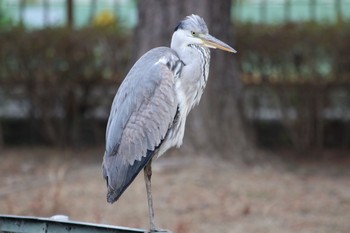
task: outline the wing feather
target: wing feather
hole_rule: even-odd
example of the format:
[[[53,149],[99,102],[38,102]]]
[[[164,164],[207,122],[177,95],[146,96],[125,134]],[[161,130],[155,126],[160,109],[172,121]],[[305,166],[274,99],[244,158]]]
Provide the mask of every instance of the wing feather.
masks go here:
[[[106,149],[103,162],[103,173],[108,185],[108,202],[115,202],[140,171],[154,155],[167,134],[168,130],[174,121],[178,105],[175,90],[175,75],[172,69],[166,64],[159,61],[170,60],[176,60],[180,61],[176,53],[169,48],[156,48],[147,53],[137,61],[121,85],[116,95],[112,105],[111,111],[106,130]]]

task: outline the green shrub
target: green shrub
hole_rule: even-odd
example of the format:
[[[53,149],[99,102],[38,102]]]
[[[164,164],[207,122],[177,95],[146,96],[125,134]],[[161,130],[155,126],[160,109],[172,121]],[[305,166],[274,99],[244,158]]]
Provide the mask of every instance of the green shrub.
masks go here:
[[[349,109],[350,93],[349,89],[350,79],[350,23],[332,25],[309,23],[304,24],[269,25],[241,24],[235,25],[238,62],[242,72],[241,77],[245,85],[245,96],[251,96],[245,99],[245,108],[252,112],[258,112],[262,110],[274,112],[275,116],[279,114],[278,123],[284,126],[284,134],[278,133],[265,133],[269,130],[276,130],[272,127],[267,130],[266,126],[263,131],[258,126],[265,123],[266,119],[253,119],[258,134],[264,132],[265,140],[268,135],[274,135],[269,139],[276,145],[286,144],[285,138],[289,138],[295,148],[302,149],[327,145],[335,145],[331,138],[339,138],[339,130],[330,129],[332,126],[331,121],[338,121],[342,123],[344,129],[349,128],[349,120],[345,117]],[[337,140],[337,146],[349,146],[348,134],[343,134],[344,140]],[[338,97],[340,92],[342,98]],[[335,133],[332,136],[329,132]],[[327,118],[327,114],[332,116]]]
[[[8,119],[11,124],[5,125],[7,119],[3,119],[3,133],[5,142],[11,137],[11,143],[15,143],[16,138],[26,138],[25,133],[18,137],[8,135],[26,127],[28,133],[28,138],[36,134],[40,141],[55,145],[75,145],[83,141],[104,141],[104,129],[108,112],[96,120],[96,109],[102,108],[109,110],[115,91],[130,67],[131,43],[131,36],[120,29],[108,27],[73,30],[65,28],[54,28],[35,31],[26,31],[19,28],[0,32],[0,101],[0,105],[10,99],[17,99],[29,106],[26,119]],[[316,141],[303,138],[303,129],[307,126],[321,128],[316,130],[312,129],[314,135],[324,131],[322,127],[322,119],[314,119],[322,115],[314,111],[321,111],[327,104],[327,96],[320,95],[320,91],[332,89],[318,84],[342,83],[350,81],[350,23],[332,25],[304,24],[270,25],[242,24],[235,25],[237,55],[242,79],[247,87],[254,83],[254,93],[264,93],[266,84],[276,85],[269,89],[284,108],[296,108],[299,115],[296,121],[291,122],[287,119],[284,124],[288,130],[289,138],[302,139],[306,141]],[[318,103],[320,99],[324,101],[316,106],[309,106]],[[256,99],[261,100],[261,95],[256,94]],[[253,105],[247,100],[244,104]],[[290,87],[285,83],[295,85]],[[322,136],[317,140],[322,141]]]
[[[331,25],[329,24],[322,24],[309,23],[305,24],[266,25],[246,24],[235,24],[237,50],[241,69],[246,76],[248,82],[265,78],[270,81],[275,82],[308,82],[314,80],[327,82],[337,80],[350,80],[350,27],[349,23]]]
[[[130,56],[129,36],[118,31],[102,28],[88,28],[74,31],[64,28],[34,31],[25,31],[21,29],[0,32],[0,85],[9,99],[19,99],[29,105],[29,123],[37,122],[33,130],[40,133],[47,143],[56,145],[76,144],[82,136],[83,121],[93,114],[97,107],[104,103],[107,97],[109,105],[117,87],[123,79],[128,67]]]

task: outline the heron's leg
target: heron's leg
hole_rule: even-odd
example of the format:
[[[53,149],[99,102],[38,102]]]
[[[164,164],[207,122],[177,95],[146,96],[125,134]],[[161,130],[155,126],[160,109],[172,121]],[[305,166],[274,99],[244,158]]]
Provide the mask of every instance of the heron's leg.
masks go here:
[[[150,224],[150,230],[151,232],[158,231],[154,221],[154,213],[152,196],[151,189],[151,183],[152,169],[151,164],[152,160],[150,160],[144,169],[144,175],[146,187],[148,203],[149,210]]]

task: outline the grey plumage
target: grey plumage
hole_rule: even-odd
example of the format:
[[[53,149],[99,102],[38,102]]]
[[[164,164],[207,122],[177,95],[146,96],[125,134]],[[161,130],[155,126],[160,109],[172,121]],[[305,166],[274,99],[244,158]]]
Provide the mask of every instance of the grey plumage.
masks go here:
[[[128,74],[119,89],[113,102],[106,132],[106,149],[103,164],[104,176],[108,184],[108,201],[112,203],[116,200],[148,161],[154,156],[162,141],[165,137],[174,120],[177,110],[178,104],[175,93],[175,80],[178,76],[183,65],[181,61],[176,54],[170,48],[162,47],[152,49],[138,60]]]
[[[210,58],[210,48],[217,48],[231,52],[236,52],[231,47],[208,34],[208,29],[203,19],[195,14],[183,19],[175,29],[171,42],[171,48],[163,47],[152,49],[140,58],[134,65],[119,88],[112,105],[106,132],[106,148],[103,161],[103,175],[107,182],[107,201],[111,203],[115,202],[130,184],[141,170],[145,168],[145,177],[150,213],[151,230],[156,229],[153,220],[153,210],[150,186],[151,186],[151,163],[152,159],[160,156],[171,147],[181,146],[185,129],[186,118],[191,109],[198,104],[208,79]]]

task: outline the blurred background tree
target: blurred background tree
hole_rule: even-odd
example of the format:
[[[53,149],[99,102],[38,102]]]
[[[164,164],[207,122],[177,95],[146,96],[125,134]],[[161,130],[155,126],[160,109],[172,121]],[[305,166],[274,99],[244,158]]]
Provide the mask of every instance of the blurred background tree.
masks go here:
[[[246,132],[247,128],[243,127],[237,106],[237,100],[240,96],[241,86],[236,64],[234,59],[234,55],[228,53],[212,51],[210,68],[209,81],[200,104],[191,116],[187,123],[186,136],[192,145],[196,145],[197,149],[209,150],[213,149],[225,155],[225,152],[229,152],[227,156],[244,156],[245,152],[254,145],[247,138]],[[197,14],[204,18],[206,22],[211,34],[230,44],[234,48],[233,32],[233,28],[231,24],[231,1],[222,0],[218,1],[204,0],[199,5],[197,0],[172,0],[168,1],[147,0],[138,2],[139,22],[136,28],[134,42],[134,58],[136,59],[150,49],[161,45],[170,46],[171,35],[179,20],[191,14]]]

